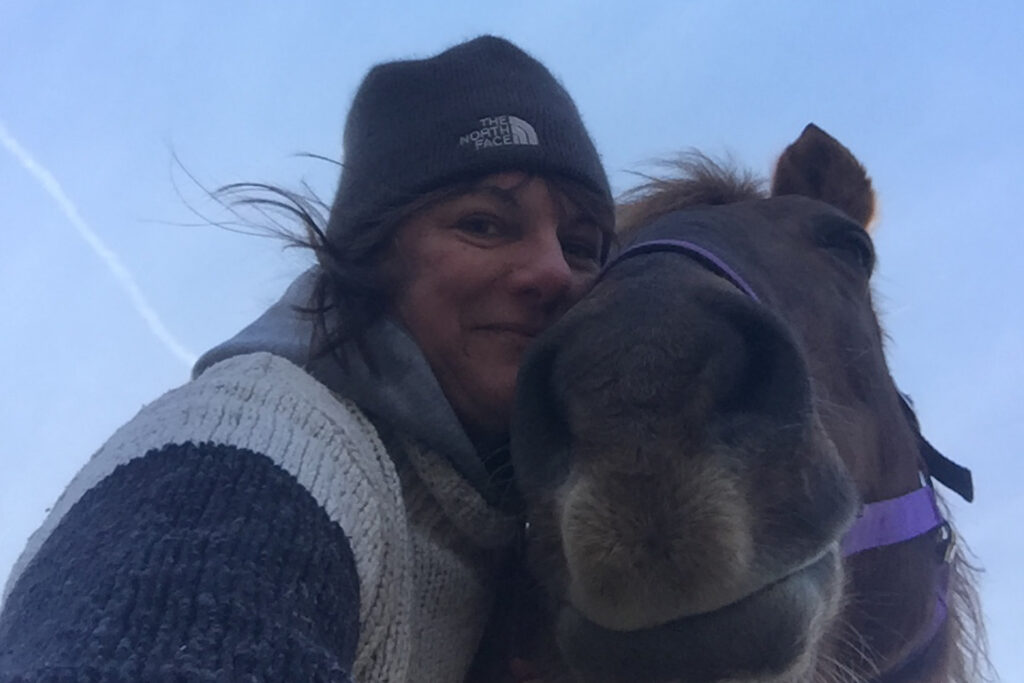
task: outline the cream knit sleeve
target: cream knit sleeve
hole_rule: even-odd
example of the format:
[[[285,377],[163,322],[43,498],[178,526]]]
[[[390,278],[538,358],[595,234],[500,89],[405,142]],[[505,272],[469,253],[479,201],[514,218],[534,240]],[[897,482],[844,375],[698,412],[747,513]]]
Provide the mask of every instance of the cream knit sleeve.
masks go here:
[[[406,681],[410,643],[409,614],[412,586],[409,533],[399,482],[392,462],[372,425],[356,406],[340,400],[300,368],[279,357],[264,352],[227,359],[207,369],[200,377],[148,404],[88,461],[59,499],[40,529],[31,537],[8,582],[6,592],[10,592],[37,553],[72,507],[119,468],[175,444],[208,444],[265,457],[293,478],[343,531],[350,544],[358,576],[359,592],[359,638],[352,674],[354,681]]]

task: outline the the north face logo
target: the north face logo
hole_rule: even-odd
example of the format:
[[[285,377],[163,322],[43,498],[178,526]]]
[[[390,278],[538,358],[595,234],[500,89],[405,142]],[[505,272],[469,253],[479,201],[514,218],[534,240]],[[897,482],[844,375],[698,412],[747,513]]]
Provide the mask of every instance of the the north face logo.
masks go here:
[[[529,123],[517,117],[509,115],[486,117],[479,119],[480,128],[461,136],[459,142],[460,146],[465,145],[473,145],[475,150],[489,147],[515,145],[538,145],[539,141],[535,129]]]

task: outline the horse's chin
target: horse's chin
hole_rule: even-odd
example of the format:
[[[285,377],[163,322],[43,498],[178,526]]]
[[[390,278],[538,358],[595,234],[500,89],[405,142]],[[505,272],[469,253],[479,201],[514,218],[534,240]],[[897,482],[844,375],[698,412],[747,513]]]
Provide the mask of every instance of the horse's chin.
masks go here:
[[[809,656],[820,637],[823,626],[836,610],[841,583],[841,567],[837,553],[833,549],[811,564],[756,592],[714,611],[682,618],[654,627],[631,631],[616,631],[605,628],[588,619],[572,606],[562,607],[557,626],[558,644],[567,663],[585,676],[582,680],[609,682],[624,681],[675,681],[694,683],[737,679],[763,681],[798,680],[810,663]]]

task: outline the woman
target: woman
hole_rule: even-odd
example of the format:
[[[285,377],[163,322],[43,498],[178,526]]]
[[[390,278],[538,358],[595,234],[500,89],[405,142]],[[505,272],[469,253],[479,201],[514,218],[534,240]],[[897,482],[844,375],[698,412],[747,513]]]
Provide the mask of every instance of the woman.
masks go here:
[[[606,178],[571,98],[544,67],[507,41],[483,36],[428,59],[380,64],[369,72],[355,97],[346,122],[342,179],[324,233],[311,232],[319,265],[299,278],[277,304],[235,338],[209,352],[197,363],[193,380],[147,406],[107,442],[69,486],[14,568],[0,622],[0,678],[250,680],[458,681],[465,676],[495,593],[495,558],[514,538],[516,524],[503,496],[505,439],[516,374],[523,349],[587,289],[607,252],[613,208]]]

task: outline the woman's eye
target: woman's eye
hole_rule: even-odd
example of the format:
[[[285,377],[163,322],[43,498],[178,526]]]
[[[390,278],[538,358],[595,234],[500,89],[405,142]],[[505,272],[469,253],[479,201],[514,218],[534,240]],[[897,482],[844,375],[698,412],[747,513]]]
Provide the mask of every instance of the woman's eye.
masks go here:
[[[489,238],[502,236],[505,232],[505,226],[497,217],[476,215],[465,217],[459,220],[456,225],[456,228],[467,234],[477,237]]]
[[[586,267],[594,266],[599,268],[601,259],[604,236],[600,229],[588,223],[582,222],[565,231],[559,236],[564,255],[573,263],[580,263]]]
[[[568,255],[581,258],[597,261],[600,255],[597,245],[591,242],[577,241],[568,241],[562,243],[563,252]]]
[[[575,240],[562,240],[562,250],[567,259],[573,264],[578,264],[585,267],[598,267],[600,264],[600,246],[593,241],[581,239]]]

